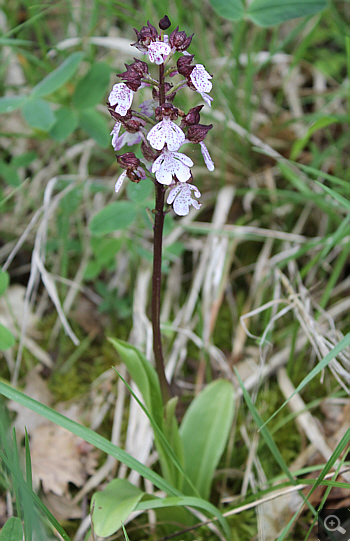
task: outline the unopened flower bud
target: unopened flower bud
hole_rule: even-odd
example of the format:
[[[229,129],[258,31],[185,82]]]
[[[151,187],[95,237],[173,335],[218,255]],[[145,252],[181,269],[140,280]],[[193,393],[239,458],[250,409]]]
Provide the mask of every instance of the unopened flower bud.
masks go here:
[[[143,26],[140,31],[139,31],[134,28],[137,37],[137,41],[134,43],[132,45],[142,52],[146,52],[151,42],[155,42],[158,37],[158,33],[155,27],[148,21],[147,26]]]
[[[191,74],[195,66],[191,66],[191,63],[194,57],[194,55],[184,55],[177,60],[177,66],[178,72],[182,75],[187,78],[190,77]]]
[[[159,26],[161,30],[166,30],[171,26],[171,22],[167,15],[165,15],[159,22]]]
[[[117,155],[117,161],[121,168],[126,169],[135,169],[140,166],[141,162],[140,161],[133,152],[128,152],[122,155]]]
[[[169,42],[172,48],[174,48],[178,51],[183,51],[187,49],[191,43],[193,35],[189,36],[188,38],[185,31],[178,31],[178,26],[171,34],[169,38]]]
[[[199,105],[189,110],[188,114],[183,117],[181,123],[181,127],[185,126],[189,126],[199,124],[200,120],[200,112],[203,107],[203,105]]]
[[[138,183],[141,181],[139,180],[146,178],[145,170],[141,166],[140,160],[136,157],[134,153],[129,152],[122,155],[117,155],[117,159],[118,163],[121,168],[126,170],[126,176],[132,181]]]
[[[207,125],[195,124],[197,125],[193,125],[189,126],[187,133],[187,139],[192,143],[198,143],[202,142],[205,138],[209,130],[212,129],[213,125]]]

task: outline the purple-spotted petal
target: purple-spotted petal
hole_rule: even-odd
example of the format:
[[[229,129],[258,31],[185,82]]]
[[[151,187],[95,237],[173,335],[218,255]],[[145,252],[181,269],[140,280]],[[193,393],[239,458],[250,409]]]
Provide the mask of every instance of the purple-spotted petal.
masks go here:
[[[201,150],[205,163],[209,171],[213,171],[215,167],[208,150],[204,142],[200,142]]]
[[[127,173],[126,169],[125,171],[122,172],[122,173],[119,177],[115,185],[115,191],[117,194],[122,185]]]
[[[158,105],[158,102],[153,99],[149,99],[151,100],[146,100],[139,105],[140,110],[141,108],[141,113],[149,117],[153,116]]]
[[[163,42],[151,42],[149,46],[148,45],[148,50],[149,58],[150,62],[155,63],[158,65],[162,64],[164,61],[163,55],[166,56],[170,54],[171,50],[171,48],[167,43]]]
[[[129,146],[140,143],[142,139],[140,132],[137,132],[133,134],[128,132],[124,132],[121,136],[116,139],[114,144],[113,147],[115,151],[119,151],[126,143]]]
[[[169,119],[165,118],[153,127],[148,134],[147,138],[153,148],[157,150],[162,150],[166,142],[169,151],[174,151],[178,150],[183,143],[185,139],[185,135],[181,128]]]
[[[210,108],[211,107],[211,103],[213,100],[213,98],[207,94],[203,92],[200,93],[203,99],[207,104]]]
[[[194,194],[197,198],[201,195],[197,187],[191,184],[179,184],[174,187],[170,192],[167,199],[167,203],[169,204],[173,203],[173,208],[175,213],[180,216],[184,216],[189,213],[189,209],[191,205],[198,210],[201,206],[201,203],[196,200],[192,198],[191,192],[193,189]]]
[[[164,149],[162,153],[155,161],[152,168],[152,172],[155,173],[156,178],[159,183],[167,185],[171,184],[174,174],[180,182],[185,182],[191,178],[191,172],[189,168],[193,166],[193,162],[189,157],[184,154],[176,152],[171,152],[166,149]]]
[[[122,116],[125,116],[130,108],[132,103],[133,97],[134,92],[130,89],[129,89],[125,83],[119,83],[114,85],[112,90],[109,96],[108,100],[111,106],[116,106],[115,111]]]
[[[119,133],[121,128],[121,123],[117,121],[114,126],[110,134],[111,135],[113,136],[112,139],[111,143],[114,149],[116,150],[115,146],[117,143],[119,137]]]
[[[211,91],[212,87],[212,84],[210,80],[212,78],[210,74],[206,71],[203,65],[197,63],[192,71],[190,75],[190,78],[197,91],[206,93]]]

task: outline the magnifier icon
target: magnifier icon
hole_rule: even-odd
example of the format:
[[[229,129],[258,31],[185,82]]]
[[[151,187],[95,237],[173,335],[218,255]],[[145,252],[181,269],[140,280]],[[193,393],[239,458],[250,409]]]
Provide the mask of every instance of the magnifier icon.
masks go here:
[[[340,519],[335,515],[330,515],[325,518],[324,522],[324,526],[327,530],[332,532],[337,531],[341,533],[341,534],[345,534],[346,530],[340,525]]]

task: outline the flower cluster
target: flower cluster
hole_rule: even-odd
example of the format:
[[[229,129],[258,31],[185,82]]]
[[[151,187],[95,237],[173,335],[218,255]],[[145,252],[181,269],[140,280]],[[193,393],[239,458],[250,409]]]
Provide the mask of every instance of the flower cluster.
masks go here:
[[[214,165],[204,141],[205,137],[212,126],[200,124],[200,114],[203,104],[193,108],[186,114],[173,105],[176,94],[181,88],[187,87],[200,94],[203,100],[211,107],[212,98],[208,95],[212,88],[211,77],[202,64],[193,64],[194,55],[188,54],[187,49],[191,43],[193,35],[189,36],[177,27],[169,36],[163,33],[172,25],[166,15],[159,23],[160,32],[149,22],[139,31],[135,29],[137,41],[131,44],[148,57],[149,61],[159,66],[159,80],[153,79],[149,72],[147,63],[137,59],[131,64],[126,66],[126,71],[118,75],[123,81],[114,85],[108,99],[108,109],[115,122],[112,132],[112,145],[115,151],[119,151],[125,144],[129,146],[141,143],[141,151],[146,162],[144,165],[132,152],[117,156],[118,163],[124,170],[117,181],[114,191],[118,192],[126,176],[135,183],[154,173],[155,182],[170,188],[166,203],[172,204],[175,213],[181,216],[187,215],[191,206],[199,210],[201,203],[197,200],[201,194],[196,186],[192,184],[193,179],[191,169],[194,164],[191,158],[179,151],[183,144],[199,144],[206,165],[209,171],[213,171]],[[134,95],[142,87],[152,87],[152,99],[145,100],[139,107],[140,113],[131,109]],[[175,85],[164,80],[166,75],[179,75],[183,78]],[[169,67],[164,75],[165,66],[170,62],[175,53],[181,54],[175,65]]]

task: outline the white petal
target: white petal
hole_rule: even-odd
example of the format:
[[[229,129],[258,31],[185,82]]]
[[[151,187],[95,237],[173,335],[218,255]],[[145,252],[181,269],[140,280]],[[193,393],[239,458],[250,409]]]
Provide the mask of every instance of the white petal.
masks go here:
[[[191,177],[191,172],[188,166],[179,161],[178,160],[176,169],[174,172],[177,178],[180,182],[187,182]]]
[[[181,185],[177,185],[171,190],[167,198],[167,203],[170,204],[173,202],[176,196],[179,192],[181,189]]]
[[[115,185],[115,192],[117,193],[120,189],[125,178],[127,173],[127,171],[123,171],[121,175],[119,177]]]
[[[199,190],[195,185],[191,184],[187,184],[187,185],[190,189],[194,191],[194,193],[197,198],[201,196],[201,192]]]
[[[133,97],[134,92],[130,89],[129,89],[125,83],[119,83],[114,85],[108,99],[111,106],[116,105],[115,111],[122,116],[125,116],[130,108],[132,103]]]
[[[192,82],[196,89],[200,92],[209,92],[212,88],[212,84],[210,80],[212,78],[209,73],[205,70],[204,66],[200,64],[197,64],[192,71],[190,77]]]
[[[162,64],[164,61],[163,55],[167,56],[171,52],[171,48],[167,43],[163,42],[153,42],[149,45],[148,49],[149,57],[150,61],[157,64],[158,65]]]
[[[161,121],[153,127],[150,131],[147,136],[147,139],[150,143],[153,148],[157,150],[162,150],[165,144],[165,135],[163,129],[163,121]]]
[[[172,154],[175,158],[179,160],[183,163],[189,167],[192,167],[194,164],[191,158],[190,158],[186,155],[182,153],[174,152],[172,152]]]
[[[211,107],[211,103],[213,100],[213,98],[207,94],[203,92],[200,92],[201,95],[203,99],[208,105],[210,107]]]
[[[205,163],[209,171],[213,171],[215,167],[208,150],[204,142],[200,142],[201,150]]]
[[[114,126],[110,134],[111,135],[119,134],[121,127],[121,122],[117,121],[116,121]]]
[[[183,143],[185,139],[185,135],[181,128],[171,121],[164,118],[162,122],[163,124],[163,128],[165,135],[165,139],[167,146],[170,151],[174,151],[178,150]]]
[[[114,126],[112,131],[111,131],[110,135],[113,135],[111,143],[114,149],[115,150],[119,150],[116,148],[118,144],[119,134],[121,126],[121,123],[117,121]]]

